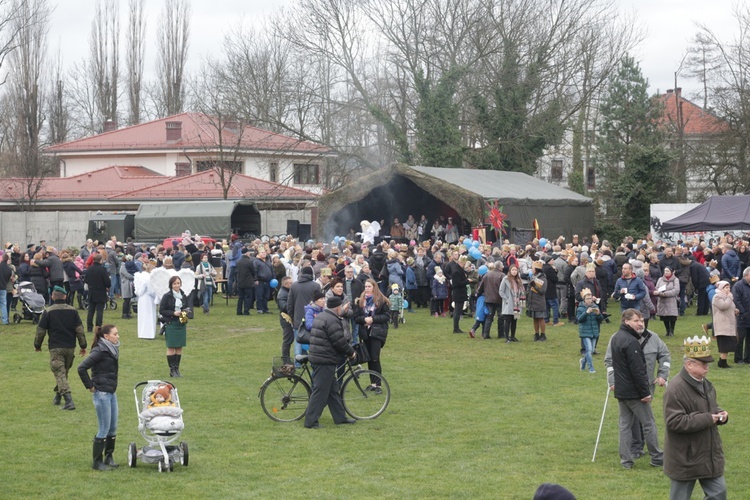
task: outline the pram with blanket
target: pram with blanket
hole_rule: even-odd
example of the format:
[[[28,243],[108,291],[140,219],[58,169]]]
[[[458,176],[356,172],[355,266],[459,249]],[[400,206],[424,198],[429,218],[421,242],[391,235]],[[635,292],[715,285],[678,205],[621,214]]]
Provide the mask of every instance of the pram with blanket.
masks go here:
[[[138,430],[148,444],[139,450],[134,442],[130,443],[128,449],[128,463],[130,467],[136,467],[138,458],[145,463],[157,463],[159,472],[172,471],[174,462],[178,462],[184,466],[188,466],[188,447],[186,442],[178,442],[184,429],[183,412],[181,407],[177,390],[171,382],[159,380],[151,380],[138,383],[134,387],[134,394],[139,423]]]
[[[33,283],[29,281],[22,281],[17,284],[17,294],[22,306],[22,313],[14,313],[13,318],[13,323],[19,323],[23,320],[31,320],[33,324],[37,324],[42,314],[45,310],[45,297],[38,293]]]

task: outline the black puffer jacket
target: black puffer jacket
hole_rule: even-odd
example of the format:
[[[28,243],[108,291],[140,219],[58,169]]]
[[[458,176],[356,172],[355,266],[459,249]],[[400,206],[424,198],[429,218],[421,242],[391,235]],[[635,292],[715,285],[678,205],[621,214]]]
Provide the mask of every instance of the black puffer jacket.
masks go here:
[[[118,371],[119,367],[118,360],[109,351],[102,341],[100,342],[91,349],[89,356],[82,361],[78,367],[78,373],[85,387],[88,389],[95,387],[97,391],[112,393],[116,392],[118,381]],[[92,375],[90,379],[88,372],[91,368]]]
[[[651,395],[645,357],[641,348],[637,332],[624,323],[611,339],[612,367],[614,371],[614,394],[617,399],[641,399]]]
[[[346,337],[344,329],[343,319],[329,309],[325,309],[315,317],[312,326],[310,339],[309,356],[310,362],[314,364],[339,364],[343,356],[351,356],[354,351],[351,345],[351,339]]]

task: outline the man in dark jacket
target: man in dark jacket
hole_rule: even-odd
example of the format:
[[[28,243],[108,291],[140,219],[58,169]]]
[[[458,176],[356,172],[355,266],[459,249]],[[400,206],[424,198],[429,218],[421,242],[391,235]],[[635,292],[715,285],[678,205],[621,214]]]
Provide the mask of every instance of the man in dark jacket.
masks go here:
[[[11,282],[13,275],[13,269],[8,265],[9,257],[6,253],[0,260],[0,323],[7,326],[9,323],[7,301],[12,299],[12,297],[9,298],[7,292],[7,285]]]
[[[236,279],[236,283],[238,294],[238,300],[236,310],[236,315],[250,315],[250,310],[253,299],[253,295],[257,280],[253,267],[254,267],[247,248],[241,248],[241,257],[237,262],[235,271]]]
[[[663,454],[658,444],[658,436],[651,404],[652,398],[646,360],[640,344],[641,336],[645,330],[643,318],[639,310],[630,308],[623,311],[620,328],[610,341],[612,365],[607,371],[614,370],[614,385],[610,387],[619,403],[619,451],[622,466],[627,469],[632,469],[634,462],[632,451],[632,429],[635,419],[642,425],[644,437],[651,457],[651,465],[656,467],[663,466]]]
[[[706,267],[695,260],[690,261],[689,269],[690,279],[697,293],[697,316],[707,315],[709,312],[711,304],[709,303],[708,298],[707,288],[710,283],[709,279],[710,277]]]
[[[60,409],[67,410],[75,410],[68,381],[68,374],[75,356],[75,345],[77,339],[80,349],[79,356],[85,356],[87,344],[81,319],[76,309],[66,303],[67,293],[61,286],[54,286],[52,293],[53,305],[46,309],[42,314],[37,325],[36,334],[34,345],[36,351],[40,353],[44,338],[48,334],[48,347],[50,355],[50,368],[56,380],[55,393],[53,404],[59,405],[63,397],[66,404]]]
[[[108,293],[111,286],[110,275],[102,264],[103,257],[99,252],[92,256],[93,262],[85,274],[85,282],[88,286],[88,294],[89,302],[87,318],[87,333],[93,332],[94,322],[94,314],[96,311],[96,326],[101,328],[103,319],[103,310],[109,298]]]
[[[316,317],[312,326],[309,353],[309,359],[312,365],[312,384],[313,388],[305,418],[304,427],[309,428],[320,428],[318,420],[324,409],[327,405],[336,424],[353,424],[357,421],[347,418],[341,399],[339,385],[336,375],[337,365],[341,364],[344,358],[356,359],[356,355],[351,343],[351,339],[346,337],[342,316],[349,309],[349,303],[344,304],[340,297],[334,296],[327,299],[327,308]]]
[[[545,294],[546,303],[545,314],[545,323],[555,326],[563,325],[565,323],[559,321],[560,314],[559,307],[559,302],[557,292],[557,285],[559,280],[557,270],[547,260],[544,264],[542,269],[547,279],[547,286]],[[550,322],[550,309],[552,309],[552,322]]]
[[[484,295],[485,299],[485,305],[489,311],[485,319],[485,323],[482,332],[482,338],[489,339],[491,327],[496,313],[498,314],[498,338],[503,337],[503,322],[501,321],[502,299],[499,293],[500,285],[505,275],[498,268],[502,269],[502,263],[493,264],[491,263],[486,265],[490,269],[483,277],[477,290],[477,295]]]
[[[737,315],[737,329],[738,339],[734,359],[735,364],[750,364],[750,266],[744,270],[742,279],[736,283],[732,290],[733,300],[736,308],[739,312]]]
[[[664,250],[664,254],[659,262],[659,266],[662,276],[665,268],[668,267],[675,273],[682,267],[680,263],[678,258],[674,255],[674,251],[672,247],[666,247]]]
[[[65,274],[62,262],[58,256],[58,251],[52,247],[48,247],[45,251],[46,258],[44,259],[35,261],[38,266],[47,268],[49,272],[50,288],[54,288],[56,286],[64,287],[64,280]]]
[[[615,284],[614,298],[620,300],[621,311],[632,308],[639,308],[641,300],[646,296],[647,290],[645,285],[642,280],[633,274],[632,264],[627,263],[622,266],[622,274]]]
[[[742,270],[740,260],[732,246],[732,245],[728,243],[724,245],[724,252],[721,258],[722,270],[722,279],[731,283],[734,283],[739,280]]]
[[[282,357],[286,358],[290,358],[290,350],[294,340],[294,330],[292,324],[292,319],[287,312],[288,299],[292,282],[292,278],[288,276],[284,276],[279,285],[279,289],[276,300],[280,311],[279,319],[282,330]]]
[[[270,259],[265,251],[261,249],[256,257],[253,261],[253,265],[256,278],[255,297],[256,305],[258,314],[265,314],[269,313],[268,306],[268,299],[270,296],[270,287],[269,283],[273,279],[275,274]]]
[[[286,311],[292,319],[295,339],[305,317],[305,308],[312,300],[315,291],[321,291],[321,287],[314,279],[314,273],[313,269],[310,265],[306,265],[300,269],[298,281],[291,285],[287,301]],[[299,343],[295,343],[295,355],[303,353]]]
[[[708,371],[708,364],[713,361],[708,344],[695,340],[688,340],[683,368],[673,380],[664,393],[664,417],[666,426],[664,454],[664,472],[671,480],[670,499],[691,499],[695,481],[699,481],[704,492],[704,498],[719,499],[727,499],[727,490],[724,474],[725,461],[718,426],[728,423],[728,413],[718,406],[714,387],[705,377]]]
[[[356,300],[358,300],[364,291],[364,283],[354,277],[354,269],[350,266],[346,266],[344,270],[344,293],[351,304],[354,304]],[[359,341],[359,324],[357,324],[354,317],[346,320],[350,322],[350,330],[352,334],[352,343],[356,345]]]

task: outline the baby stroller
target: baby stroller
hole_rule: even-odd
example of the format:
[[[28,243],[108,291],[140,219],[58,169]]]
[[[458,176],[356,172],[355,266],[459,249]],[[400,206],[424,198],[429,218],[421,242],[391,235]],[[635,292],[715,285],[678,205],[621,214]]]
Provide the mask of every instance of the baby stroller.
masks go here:
[[[134,387],[134,393],[139,423],[138,429],[148,444],[139,450],[134,442],[130,443],[128,449],[128,465],[135,468],[139,457],[143,463],[157,463],[159,472],[173,471],[173,464],[177,461],[184,466],[188,466],[188,446],[186,442],[177,443],[184,428],[184,424],[177,390],[172,383],[160,380],[151,380],[138,383]],[[140,397],[138,391],[140,386],[144,386],[141,392]]]
[[[37,292],[33,283],[28,281],[22,281],[17,284],[17,293],[22,306],[22,313],[14,313],[13,318],[13,323],[20,323],[22,319],[31,320],[33,324],[38,324],[41,315],[45,309],[45,300],[43,296]]]

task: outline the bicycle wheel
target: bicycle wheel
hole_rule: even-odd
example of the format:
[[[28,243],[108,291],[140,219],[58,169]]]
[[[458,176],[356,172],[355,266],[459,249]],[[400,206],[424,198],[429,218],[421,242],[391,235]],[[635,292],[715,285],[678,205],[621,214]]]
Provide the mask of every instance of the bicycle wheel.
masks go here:
[[[261,387],[259,395],[263,410],[268,417],[275,421],[282,422],[290,422],[299,420],[304,417],[308,406],[311,390],[309,384],[303,379],[296,375],[285,377],[271,377]]]
[[[374,419],[384,412],[390,402],[390,388],[384,377],[375,371],[367,370],[356,370],[344,381],[341,392],[344,409],[352,418],[360,420]],[[372,388],[373,382],[377,386],[377,390]]]

